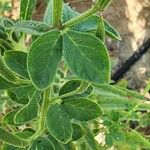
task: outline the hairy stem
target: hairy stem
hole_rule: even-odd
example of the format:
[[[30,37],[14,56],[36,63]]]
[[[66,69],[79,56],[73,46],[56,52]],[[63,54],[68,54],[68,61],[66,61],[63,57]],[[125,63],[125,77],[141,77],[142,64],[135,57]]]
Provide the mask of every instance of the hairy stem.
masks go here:
[[[39,117],[39,125],[38,130],[29,140],[31,141],[35,139],[39,136],[43,134],[45,130],[45,124],[46,116],[51,100],[51,87],[46,89],[45,90],[43,96],[42,106],[41,107]]]
[[[89,17],[94,14],[98,11],[99,11],[100,8],[96,5],[93,6],[87,11],[81,14],[81,15],[74,18],[67,22],[62,25],[63,28],[71,27],[71,26],[75,25],[83,20],[87,19]]]
[[[63,4],[63,0],[53,0],[53,27],[60,27],[61,23],[62,16]]]

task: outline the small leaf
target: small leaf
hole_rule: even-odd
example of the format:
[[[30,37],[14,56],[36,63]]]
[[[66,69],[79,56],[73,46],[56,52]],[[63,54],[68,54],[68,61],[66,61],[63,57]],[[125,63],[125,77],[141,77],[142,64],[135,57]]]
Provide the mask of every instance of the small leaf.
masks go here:
[[[83,81],[77,80],[71,80],[67,82],[60,88],[59,93],[59,95],[61,95],[69,93],[74,91],[78,89],[76,88],[79,88],[82,82]],[[92,93],[93,89],[94,88],[90,85],[83,93],[79,94],[77,94],[71,97],[87,97]]]
[[[4,142],[13,146],[20,147],[25,147],[27,144],[28,143],[24,140],[18,137],[7,131],[0,127],[0,140]]]
[[[28,34],[35,35],[39,35],[43,34],[43,33],[48,31],[49,27],[47,24],[41,22],[35,21],[27,21],[23,20],[25,21],[19,21],[14,24],[15,25],[9,28],[6,29],[10,29],[14,31],[22,32]]]
[[[5,53],[4,58],[6,64],[10,69],[11,70],[22,76],[22,77],[29,78],[28,72],[27,69],[27,53],[19,51],[9,51]]]
[[[53,30],[55,31],[48,32],[39,37],[32,45],[28,56],[28,68],[30,76],[35,86],[39,89],[44,89],[50,85],[53,81],[58,67],[58,65],[61,59],[62,53],[61,41],[60,34],[60,33],[61,32]]]
[[[75,150],[73,145],[72,142],[68,142],[67,144],[63,144],[61,143],[49,134],[48,136],[49,140],[53,143],[55,150]]]
[[[84,131],[82,127],[76,124],[73,124],[73,131],[72,140],[75,141],[79,140],[84,134]]]
[[[15,116],[15,123],[18,124],[22,124],[33,119],[37,117],[38,113],[38,104],[40,96],[40,92],[36,91],[30,99],[28,104],[18,111]]]
[[[123,132],[113,132],[115,133],[111,133],[112,137],[117,141],[125,141],[126,138]]]
[[[67,112],[69,116],[75,119],[82,121],[88,121],[96,118],[101,116],[103,114],[102,110],[96,103],[89,100],[90,99],[79,98],[73,99],[74,98],[70,99],[66,99],[64,100],[62,106],[63,104],[63,107]]]
[[[140,146],[140,148],[147,149],[149,149],[150,147],[150,143],[148,139],[144,138],[141,134],[134,130],[131,131],[126,133],[126,142],[133,147],[138,146]]]
[[[121,37],[117,31],[105,20],[104,19],[105,30],[107,35],[112,38],[114,39],[121,40]]]
[[[44,137],[38,137],[34,142],[33,140],[32,146],[31,144],[30,148],[27,149],[29,150],[55,150],[54,146],[51,142],[51,141]]]
[[[32,14],[36,5],[37,0],[21,0],[20,9],[20,18],[23,20],[30,20],[32,16]]]
[[[17,112],[15,109],[15,111],[11,111],[9,112],[4,116],[2,121],[4,124],[13,125],[15,124],[14,119],[15,116]]]
[[[93,82],[94,83],[108,83],[110,78],[110,69],[109,58],[108,53],[106,48],[103,44],[99,39],[92,35],[87,33],[82,33],[73,31],[69,31],[66,33],[64,33],[63,38],[63,42],[64,56],[67,63],[69,67],[72,72],[73,73],[81,79]]]
[[[98,144],[94,137],[94,136],[92,132],[88,126],[86,125],[88,124],[83,123],[85,124],[82,123],[83,126],[85,131],[85,135],[84,140],[86,145],[88,149],[89,150],[100,150],[101,149]]]
[[[47,113],[46,122],[47,122],[47,126],[48,130],[52,136],[53,136],[58,140],[63,143],[67,143],[71,140],[73,129],[72,130],[72,125],[70,121],[70,119],[67,114],[63,109],[61,105],[57,104],[53,104],[49,109]]]
[[[64,4],[63,7],[63,21],[64,23],[77,16],[81,14],[77,12],[70,7],[69,4]]]
[[[112,147],[113,143],[113,140],[110,134],[106,134],[105,137],[105,141],[108,147]]]
[[[53,24],[53,6],[52,8],[53,4],[53,0],[49,0],[49,2],[46,9],[44,16],[43,21],[44,22],[49,25],[52,26]]]
[[[14,84],[6,80],[1,76],[0,77],[0,90],[4,90],[14,88],[21,86],[17,84]]]
[[[19,100],[16,95],[13,91],[14,90],[7,90],[8,97],[11,98],[9,99],[16,103],[23,104],[27,104],[29,101],[28,97],[19,98]]]

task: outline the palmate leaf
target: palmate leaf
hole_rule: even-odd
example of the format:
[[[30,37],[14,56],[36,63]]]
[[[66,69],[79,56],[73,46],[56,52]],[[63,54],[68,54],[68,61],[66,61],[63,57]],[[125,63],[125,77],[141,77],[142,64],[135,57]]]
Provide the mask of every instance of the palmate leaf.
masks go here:
[[[65,144],[69,142],[70,141],[72,137],[72,133],[73,131],[71,122],[69,117],[65,111],[62,107],[61,105],[56,103],[56,104],[51,105],[51,106],[48,111],[47,113],[46,122],[48,130],[52,136],[56,138],[59,141]]]
[[[90,101],[89,99],[81,98],[75,98],[70,99],[65,99],[62,104],[63,107],[66,111],[70,117],[81,121],[88,121],[96,118],[101,116],[103,114],[102,110],[99,106],[99,105],[94,102]]]
[[[9,52],[5,52],[4,59],[6,64],[9,68],[10,70],[15,72],[19,75],[26,78],[30,78],[29,77],[27,69],[27,53],[19,51],[7,51]]]
[[[109,58],[108,53],[106,48],[100,40],[94,36],[90,34],[86,33],[82,33],[74,31],[67,31],[67,32],[63,34],[63,50],[64,57],[70,69],[78,78],[95,83],[108,83],[110,78],[110,69]]]
[[[0,128],[0,140],[10,145],[18,147],[25,147],[27,144],[28,143],[24,140],[20,138],[15,135],[14,135],[11,133],[5,130],[1,127]]]
[[[31,79],[36,88],[40,89],[44,89],[50,85],[52,83],[56,73],[58,66],[59,63],[61,59],[62,53],[62,42],[60,34],[60,32],[55,30],[46,33],[41,36],[32,44],[28,57],[28,68]]]
[[[37,0],[21,0],[20,9],[20,18],[23,20],[30,20],[32,16],[32,14],[36,5]]]

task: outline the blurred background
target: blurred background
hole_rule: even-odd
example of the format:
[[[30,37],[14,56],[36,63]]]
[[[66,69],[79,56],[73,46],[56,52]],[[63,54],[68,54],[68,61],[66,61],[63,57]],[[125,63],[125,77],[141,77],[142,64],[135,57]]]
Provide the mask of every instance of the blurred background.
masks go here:
[[[113,75],[121,67],[122,67],[127,60],[137,51],[138,51],[141,45],[150,38],[150,0],[112,0],[111,5],[107,8],[103,14],[104,18],[110,22],[120,34],[122,38],[122,41],[113,41],[107,37],[106,43],[111,55],[112,65],[113,70],[112,71]],[[149,81],[150,73],[150,52],[148,49],[145,54],[143,54],[141,58],[134,64],[134,60],[130,64],[131,68],[127,68],[126,73],[123,73],[123,79],[128,81],[128,86],[133,89],[140,89],[144,88]],[[15,20],[18,19],[19,13],[19,0],[0,0],[0,16],[10,17]],[[92,0],[66,0],[66,2],[69,2],[72,7],[79,12],[83,12],[92,6]],[[49,0],[38,0],[38,2],[34,13],[33,20],[42,20],[45,9]]]

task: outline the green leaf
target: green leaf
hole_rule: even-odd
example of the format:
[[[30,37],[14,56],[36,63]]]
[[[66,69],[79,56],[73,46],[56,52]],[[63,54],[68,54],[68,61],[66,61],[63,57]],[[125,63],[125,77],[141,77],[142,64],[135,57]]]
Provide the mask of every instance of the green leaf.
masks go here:
[[[32,14],[36,5],[37,0],[21,0],[20,9],[20,18],[23,20],[30,20],[32,16]]]
[[[133,147],[138,146],[140,146],[140,148],[147,149],[149,149],[150,148],[150,144],[149,140],[145,138],[139,133],[134,130],[131,131],[126,133],[126,142]]]
[[[97,142],[94,138],[94,136],[92,132],[88,126],[86,125],[88,124],[83,123],[85,124],[82,123],[83,126],[85,131],[84,140],[86,145],[88,149],[89,150],[101,150],[101,148],[99,147]]]
[[[18,147],[25,147],[27,144],[28,143],[24,140],[18,137],[7,131],[0,127],[0,140],[10,145]]]
[[[113,132],[115,133],[111,133],[112,137],[117,141],[125,141],[126,137],[123,132]]]
[[[26,98],[31,94],[32,95],[35,90],[35,88],[33,86],[29,85],[27,86],[20,87],[13,89],[12,88],[12,93],[13,91],[16,95],[18,99],[25,98]]]
[[[72,140],[75,141],[79,140],[84,134],[84,131],[82,127],[76,124],[73,124],[73,129]]]
[[[71,99],[65,99],[62,104],[64,109],[66,110],[69,116],[75,119],[82,121],[88,121],[96,118],[101,116],[103,114],[102,110],[97,103],[93,102],[88,99],[82,98],[77,98],[73,99],[73,98]]]
[[[22,32],[28,34],[35,35],[39,35],[43,34],[43,33],[48,31],[49,30],[49,26],[46,24],[42,22],[34,21],[28,21],[22,20],[24,21],[19,21],[14,24],[15,25],[9,28],[6,29],[10,29],[14,31]]]
[[[28,68],[31,79],[35,86],[39,89],[44,89],[48,87],[53,81],[58,67],[58,65],[61,59],[62,53],[62,46],[61,48],[62,43],[60,35],[60,32],[55,30],[44,34],[37,39],[32,45],[28,56]]]
[[[20,86],[18,84],[14,84],[6,80],[1,76],[0,77],[0,90],[4,90],[18,87]]]
[[[53,0],[49,0],[49,2],[46,9],[44,16],[43,21],[44,22],[49,25],[52,26],[53,24],[53,6],[52,8],[53,4]]]
[[[4,78],[10,82],[14,83],[15,81],[16,83],[17,79],[15,75],[9,70],[11,69],[8,69],[8,68],[5,64],[3,60],[2,56],[0,56],[0,75]]]
[[[104,23],[106,34],[110,37],[114,39],[121,40],[121,36],[119,34],[110,24],[111,23],[109,23],[105,20],[104,19]]]
[[[27,104],[29,101],[28,97],[19,98],[15,95],[17,94],[12,91],[14,90],[7,90],[8,97],[11,98],[9,99],[16,103],[23,104]]]
[[[81,86],[82,82],[83,81],[77,80],[71,80],[67,82],[60,88],[59,92],[59,96],[60,95],[66,94],[72,92],[76,90]],[[94,88],[90,85],[83,93],[79,94],[77,94],[71,97],[87,97],[92,93],[93,89]]]
[[[69,4],[64,4],[63,9],[63,21],[64,23],[77,16],[81,14],[77,12],[70,7]]]
[[[106,134],[105,137],[105,141],[108,147],[112,147],[113,145],[113,140],[110,134]]]
[[[30,148],[27,149],[29,150],[55,150],[54,147],[54,146],[51,142],[51,141],[44,137],[38,137],[34,142],[33,140],[32,146],[31,144]]]
[[[27,53],[19,51],[7,51],[9,52],[5,52],[4,59],[6,64],[10,69],[12,71],[16,72],[17,74],[23,76],[21,77],[29,78],[28,72],[27,69]]]
[[[92,35],[87,33],[82,33],[73,31],[69,31],[63,34],[63,42],[64,56],[67,63],[71,71],[77,76],[81,79],[93,82],[94,83],[108,83],[110,78],[110,69],[109,58],[108,53],[106,48],[103,44],[99,39]]]
[[[48,130],[52,136],[53,136],[59,141],[63,143],[67,143],[71,140],[72,136],[73,128],[72,130],[72,125],[70,121],[70,119],[66,112],[63,110],[62,106],[56,103],[57,104],[53,104],[49,109],[47,113],[46,121]]]
[[[38,104],[40,97],[41,99],[40,94],[40,92],[38,91],[36,91],[30,99],[28,104],[18,111],[15,116],[15,123],[18,124],[22,124],[26,122],[36,118],[38,114]]]
[[[72,142],[68,142],[67,144],[63,144],[57,140],[52,136],[49,134],[48,136],[49,140],[53,143],[55,150],[75,150],[73,145]]]
[[[3,118],[2,122],[5,124],[11,125],[15,125],[14,118],[17,112],[16,110],[12,111],[11,111],[6,114]]]

